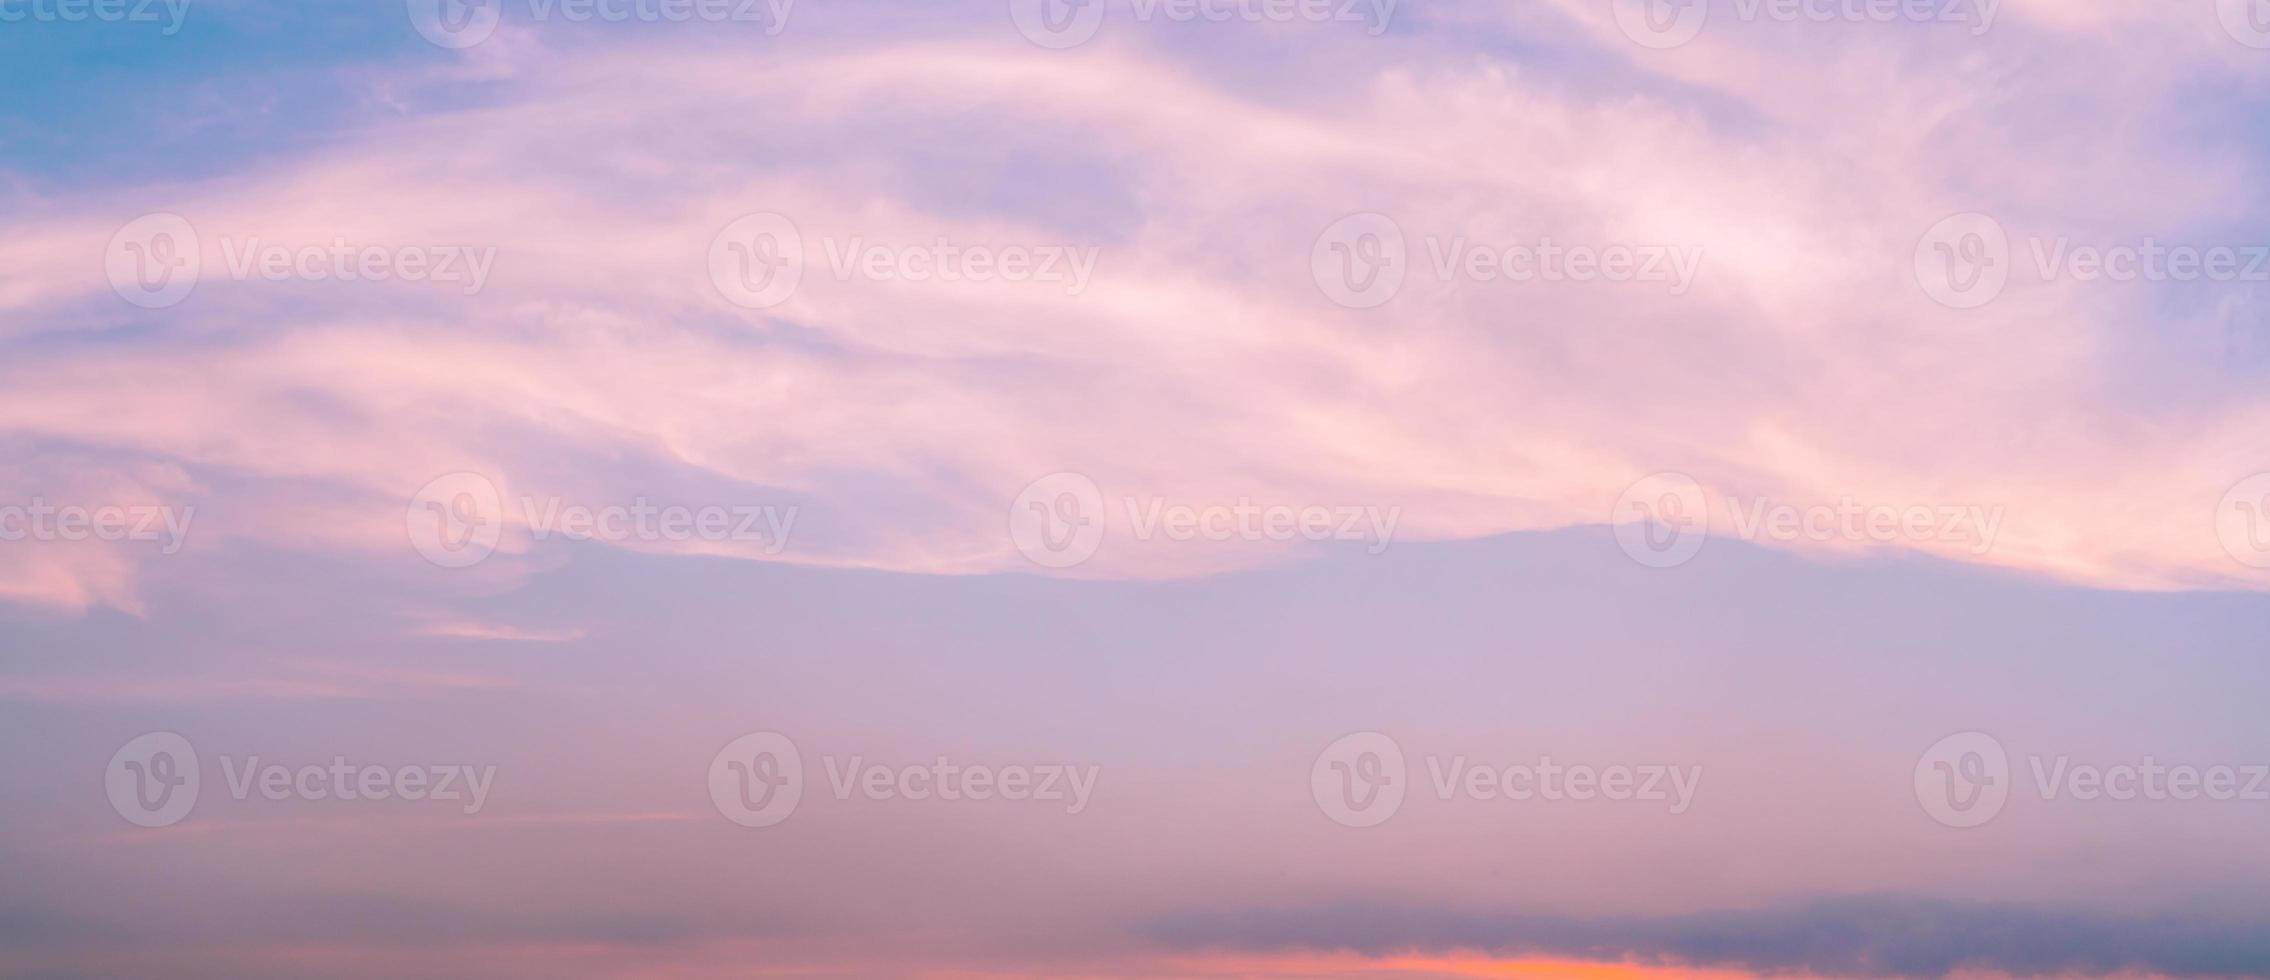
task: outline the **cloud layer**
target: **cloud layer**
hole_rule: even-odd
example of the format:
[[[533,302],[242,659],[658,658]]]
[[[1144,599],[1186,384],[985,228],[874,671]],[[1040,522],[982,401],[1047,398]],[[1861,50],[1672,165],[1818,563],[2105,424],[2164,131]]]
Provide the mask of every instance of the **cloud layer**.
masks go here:
[[[1172,24],[1122,23],[1071,52],[1035,48],[989,16],[944,28],[814,10],[760,47],[673,33],[595,45],[509,23],[485,45],[380,82],[397,117],[342,129],[326,147],[259,159],[228,175],[81,197],[60,190],[17,205],[0,284],[0,331],[10,336],[0,426],[26,446],[7,481],[37,492],[89,451],[178,473],[164,499],[200,508],[191,554],[235,541],[406,558],[401,510],[436,475],[470,470],[520,498],[607,504],[671,495],[802,508],[797,537],[776,553],[746,542],[624,541],[629,547],[953,574],[1023,568],[1004,517],[1026,484],[1054,472],[1082,472],[1105,490],[1114,543],[1076,573],[1159,578],[1241,567],[1299,554],[1278,541],[1163,541],[1134,534],[1125,500],[1399,508],[1398,535],[1438,540],[1620,520],[1619,495],[1649,473],[1682,472],[1704,488],[1714,534],[1731,535],[1745,505],[1997,508],[2004,516],[1992,540],[1798,538],[1783,544],[1817,554],[1896,547],[2112,588],[2259,588],[2263,572],[2234,561],[2216,533],[2219,501],[2263,463],[2264,399],[2243,356],[2255,299],[2242,285],[2015,281],[1984,309],[1952,310],[1925,296],[1912,270],[1918,238],[1949,213],[1986,211],[2024,239],[2219,241],[2256,207],[2252,145],[2199,132],[2198,85],[2258,87],[2261,65],[2196,14],[2112,21],[2016,2],[1983,37],[1919,26],[1718,21],[1675,51],[1632,45],[1602,5],[1573,3],[1515,14],[1412,7],[1380,38],[1333,24],[1206,36],[1232,44],[1174,50]],[[147,211],[179,214],[195,229],[203,270],[180,305],[144,312],[114,295],[103,258],[120,228]],[[1484,281],[1465,258],[1552,243],[1692,252],[1693,282]],[[713,240],[754,211],[785,215],[802,241],[805,271],[793,295],[763,310],[736,306],[711,277]],[[1407,241],[1404,287],[1374,309],[1338,306],[1314,278],[1322,233],[1359,211],[1388,216]],[[906,281],[845,257],[932,247],[1092,255],[1081,281]],[[250,256],[275,250],[494,250],[481,281],[338,282],[337,265],[289,265],[273,279]],[[133,607],[133,552],[78,559],[7,558],[10,594],[70,608]],[[1269,58],[1303,45],[1334,53],[1335,71],[1257,80],[1227,56],[1242,43]],[[2105,69],[2047,53],[2134,44],[2145,54]],[[542,558],[516,512],[499,562]],[[2077,119],[2128,119],[2126,139],[2095,141]],[[1551,60],[1508,49],[1525,39],[1559,46]]]
[[[1437,910],[1368,906],[1259,911],[1183,918],[1159,924],[1158,934],[1168,942],[1200,948],[1352,950],[1368,954],[1481,951],[1496,955],[1555,955],[1594,960],[1741,968],[1765,975],[1856,976],[1943,976],[1989,972],[2011,976],[2105,975],[2258,976],[2270,973],[2270,944],[2264,924],[2194,916],[2124,917],[2037,907],[1879,897],[1827,899],[1769,909],[1649,918],[1576,919],[1567,917],[1474,915]]]

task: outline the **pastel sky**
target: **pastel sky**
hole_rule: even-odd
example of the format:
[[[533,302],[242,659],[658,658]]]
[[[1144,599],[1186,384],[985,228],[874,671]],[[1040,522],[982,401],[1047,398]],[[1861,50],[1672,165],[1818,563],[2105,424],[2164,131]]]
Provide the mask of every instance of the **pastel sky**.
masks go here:
[[[2270,0],[369,0],[0,0],[0,741],[0,977],[1427,977],[2270,976],[2270,194]]]

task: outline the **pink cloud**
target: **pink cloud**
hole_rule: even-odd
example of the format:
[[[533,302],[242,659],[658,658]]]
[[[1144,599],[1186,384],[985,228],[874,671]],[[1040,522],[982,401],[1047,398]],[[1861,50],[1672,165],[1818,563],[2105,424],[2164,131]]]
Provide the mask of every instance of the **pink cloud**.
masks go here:
[[[2243,182],[2238,160],[2128,144],[2046,178],[2017,138],[1951,123],[1952,105],[1974,115],[1993,65],[1915,61],[1888,40],[1803,87],[1777,79],[1824,66],[1795,48],[1760,49],[1731,31],[1665,58],[1603,46],[1806,132],[1745,129],[1664,96],[1586,97],[1509,60],[1427,64],[1425,42],[1330,100],[1259,99],[1128,42],[1065,55],[961,41],[752,53],[694,44],[572,56],[519,48],[495,106],[414,116],[258,173],[55,207],[11,246],[27,273],[0,290],[17,331],[108,290],[92,257],[135,207],[190,215],[212,271],[247,242],[470,245],[497,250],[493,275],[474,296],[431,282],[334,291],[319,312],[284,300],[337,284],[242,282],[209,273],[163,335],[132,350],[60,350],[0,369],[0,428],[243,477],[246,496],[209,502],[211,538],[408,559],[400,508],[438,473],[477,471],[517,499],[622,503],[683,477],[834,505],[777,552],[745,542],[616,540],[638,550],[953,574],[1028,568],[1004,531],[1009,503],[1035,477],[1075,470],[1106,490],[1113,543],[1076,574],[1159,578],[1247,567],[1300,553],[1279,543],[1138,540],[1126,500],[1395,508],[1404,540],[1463,538],[1602,522],[1635,479],[1666,469],[1692,474],[1714,497],[2003,509],[1991,549],[1920,540],[1893,547],[2111,588],[2262,587],[2262,572],[2232,562],[2214,535],[2215,500],[2261,463],[2262,399],[2242,395],[2209,412],[2114,403],[2105,384],[2128,332],[2143,305],[2073,283],[2022,284],[1984,311],[1933,305],[1908,272],[1918,234],[1951,211],[2004,206],[2015,225],[2045,200],[2103,202],[2088,219],[2108,229],[2200,221]],[[1107,181],[1136,207],[1118,227],[1067,225],[879,190],[879,176],[940,159],[942,146],[906,126],[941,119],[1062,138],[1125,165],[1109,172],[1022,174],[1033,183]],[[1682,295],[1641,284],[1435,283],[1430,249],[1539,238],[1699,248],[1700,274]],[[938,240],[1096,247],[1094,279],[1077,296],[1043,283],[836,280],[826,250],[853,242],[921,243]],[[1354,210],[1390,213],[1412,241],[1412,284],[1383,308],[1352,312],[1325,301],[1307,270],[1318,232]],[[791,214],[806,245],[807,275],[793,298],[762,312],[732,306],[709,280],[704,253],[720,228],[752,210]],[[0,560],[8,593],[69,608],[132,604],[132,559]],[[551,560],[522,513],[508,513],[498,559],[478,574],[495,588]],[[2186,189],[2139,207],[2103,189],[2139,181]],[[2034,79],[2028,97],[2069,96],[2091,78]],[[2117,110],[2147,113],[2166,85],[2129,92]],[[1740,509],[1713,506],[1714,534]]]

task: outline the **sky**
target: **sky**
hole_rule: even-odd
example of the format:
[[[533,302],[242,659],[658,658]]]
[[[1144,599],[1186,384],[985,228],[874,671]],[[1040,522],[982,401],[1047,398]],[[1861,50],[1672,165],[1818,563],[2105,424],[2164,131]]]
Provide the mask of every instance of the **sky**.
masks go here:
[[[401,0],[0,0],[0,573],[0,977],[2110,977],[2270,976],[2270,665],[2270,207],[2257,176],[2270,164],[2270,3],[2259,0]]]

